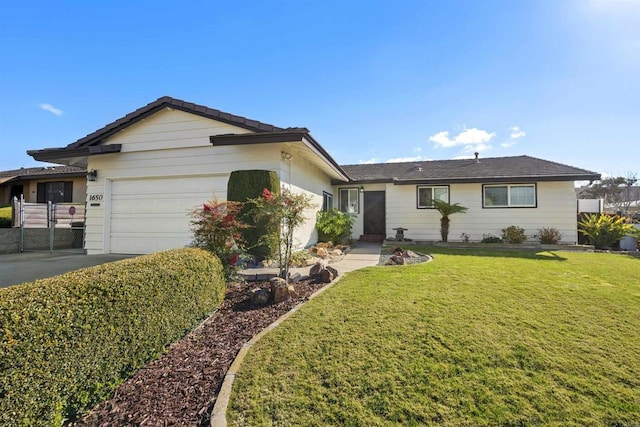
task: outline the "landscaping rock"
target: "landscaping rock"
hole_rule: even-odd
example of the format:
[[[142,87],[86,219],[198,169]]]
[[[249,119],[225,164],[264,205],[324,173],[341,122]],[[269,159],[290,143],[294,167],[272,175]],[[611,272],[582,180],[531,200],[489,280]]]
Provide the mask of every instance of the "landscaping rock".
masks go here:
[[[302,279],[302,275],[299,273],[294,273],[289,275],[289,282],[292,283],[297,283]]]
[[[333,275],[335,277],[339,276],[338,275],[338,271],[334,268],[330,266],[325,266],[325,269],[330,271]]]
[[[328,253],[327,249],[323,247],[318,247],[317,250],[317,256],[321,258],[327,258],[329,254]]]
[[[316,263],[310,270],[309,277],[316,282],[325,283],[329,283],[335,279],[338,275],[338,271],[334,268],[322,263]]]
[[[275,277],[270,280],[271,292],[273,299],[274,303],[277,303],[288,300],[290,296],[288,289],[287,282],[285,279],[279,277]]]
[[[271,297],[271,293],[269,289],[263,288],[256,288],[251,291],[251,303],[257,305],[266,305],[269,301]]]
[[[323,283],[329,283],[333,281],[335,277],[333,273],[329,270],[328,269],[324,269],[319,273],[318,278],[319,276],[319,281]]]
[[[293,298],[298,298],[299,296],[297,292],[296,293],[295,288],[293,284],[289,284],[287,288],[288,294]]]
[[[339,249],[334,249],[331,251],[331,255],[334,256],[342,256],[343,254],[343,252]]]
[[[405,257],[402,255],[392,255],[389,259],[390,263],[392,263],[396,265],[404,265],[406,264]]]

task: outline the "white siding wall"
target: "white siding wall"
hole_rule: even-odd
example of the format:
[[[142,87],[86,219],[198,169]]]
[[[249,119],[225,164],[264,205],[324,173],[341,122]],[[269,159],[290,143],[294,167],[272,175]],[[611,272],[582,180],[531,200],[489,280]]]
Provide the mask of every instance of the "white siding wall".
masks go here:
[[[248,132],[243,129],[179,111],[166,109],[132,126],[110,138],[106,143],[122,144],[121,153],[89,157],[89,168],[98,170],[98,180],[87,184],[87,212],[85,246],[88,254],[110,252],[111,218],[111,195],[114,182],[116,189],[129,183],[144,188],[144,179],[154,180],[173,177],[186,183],[190,181],[199,183],[202,202],[215,197],[223,201],[226,197],[226,186],[229,173],[234,170],[247,168],[277,170],[280,165],[279,149],[257,150],[253,147],[232,146],[214,147],[209,142],[209,135]],[[189,225],[190,219],[188,211],[196,204],[179,208],[185,215],[181,218],[175,218],[176,224],[173,230],[185,232],[185,236],[190,236]],[[166,194],[141,194],[140,199],[171,197],[171,192],[177,190],[168,188]],[[91,200],[92,195],[103,195],[102,201]],[[153,203],[163,203],[159,200],[148,204],[151,213]],[[131,253],[141,252],[136,248],[132,248]],[[155,227],[149,223],[149,232]],[[90,206],[96,202],[100,206]],[[182,241],[188,242],[190,237]]]
[[[214,197],[221,201],[226,199],[226,188],[229,175],[233,170],[252,169],[274,170],[278,173],[283,184],[289,185],[289,166],[281,157],[281,151],[286,150],[295,154],[291,162],[292,190],[313,194],[315,204],[322,204],[322,190],[331,191],[330,178],[307,160],[295,152],[296,147],[289,147],[285,144],[274,144],[223,146],[213,147],[209,141],[209,136],[218,134],[247,133],[247,130],[175,110],[165,109],[109,138],[106,144],[122,144],[122,152],[89,157],[88,169],[98,170],[98,180],[87,184],[87,212],[85,246],[88,254],[111,253],[110,235],[121,235],[124,229],[122,219],[116,220],[116,230],[112,230],[112,214],[119,216],[130,207],[122,206],[122,197],[115,208],[117,212],[112,212],[112,189],[119,191],[129,185],[144,189],[148,184],[164,182],[163,188],[141,194],[138,199],[129,194],[132,215],[140,215],[142,207],[148,207],[150,220],[148,231],[153,232],[163,220],[164,215],[152,206],[162,206],[162,201],[152,198],[185,199],[180,192],[180,186],[189,187],[189,206],[175,207],[179,211],[170,219],[176,222],[164,231],[172,234],[183,232],[186,237],[180,241],[185,244],[191,240],[189,210],[198,204]],[[315,210],[309,213],[309,220],[296,236],[302,247],[315,242]],[[173,177],[181,185],[172,185],[165,179]],[[133,247],[130,253],[141,253],[142,249]],[[95,195],[102,196],[102,200],[91,200]],[[167,241],[178,242],[178,238],[172,238]],[[153,219],[153,212],[158,212],[157,218]]]
[[[527,235],[532,237],[541,227],[555,227],[562,235],[562,243],[577,243],[576,204],[573,182],[539,182],[537,186],[537,208],[505,208],[483,209],[482,204],[482,184],[458,184],[450,186],[450,203],[458,203],[470,209],[465,213],[452,215],[450,224],[449,241],[461,241],[460,234],[465,232],[472,241],[480,241],[485,233],[501,236],[501,229],[514,225],[524,228]],[[392,228],[401,227],[410,229],[404,233],[406,237],[416,240],[440,240],[440,215],[435,209],[416,209],[416,186],[385,184],[384,188],[386,192],[386,237],[396,236]],[[362,207],[356,221],[353,234],[357,238],[362,232]],[[380,190],[382,184],[364,185],[365,191]],[[334,187],[337,207],[339,187]]]
[[[331,179],[318,168],[304,159],[300,152],[296,150],[293,158],[289,161],[282,161],[282,167],[281,180],[283,185],[288,187],[291,182],[290,190],[295,193],[303,193],[311,197],[312,207],[306,211],[306,221],[294,235],[294,245],[296,250],[309,246],[317,242],[317,233],[315,227],[317,212],[321,210],[323,199],[323,192],[332,193]]]

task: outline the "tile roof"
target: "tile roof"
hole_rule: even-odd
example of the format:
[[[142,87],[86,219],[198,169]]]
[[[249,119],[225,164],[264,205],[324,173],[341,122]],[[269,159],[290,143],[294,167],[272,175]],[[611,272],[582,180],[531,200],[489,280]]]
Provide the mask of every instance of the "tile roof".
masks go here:
[[[0,171],[0,177],[19,177],[23,178],[27,177],[46,176],[61,175],[76,174],[81,175],[86,173],[86,168],[71,166],[49,166],[45,167],[41,167],[23,168],[5,171]]]
[[[515,156],[513,157],[501,157],[473,159],[421,161],[397,163],[363,164],[353,165],[341,165],[344,171],[356,182],[393,182],[398,184],[462,182],[481,182],[517,180],[564,180],[569,181],[599,179],[599,174],[591,171],[528,156]]]
[[[167,96],[164,96],[124,116],[86,136],[68,145],[66,148],[78,148],[98,144],[104,139],[125,128],[141,120],[158,111],[168,107],[234,125],[255,132],[279,132],[286,130],[283,128],[279,127],[207,107]]]

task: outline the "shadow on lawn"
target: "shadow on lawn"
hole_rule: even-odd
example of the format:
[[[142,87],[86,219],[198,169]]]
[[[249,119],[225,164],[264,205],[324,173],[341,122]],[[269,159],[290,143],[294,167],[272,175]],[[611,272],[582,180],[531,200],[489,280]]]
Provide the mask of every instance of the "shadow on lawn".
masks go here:
[[[444,248],[433,246],[428,246],[424,247],[420,247],[419,251],[423,253],[428,253],[436,258],[438,254],[447,255],[453,255],[472,256],[514,258],[529,259],[549,261],[565,261],[568,259],[558,254],[558,252],[545,250],[496,249],[468,248]]]

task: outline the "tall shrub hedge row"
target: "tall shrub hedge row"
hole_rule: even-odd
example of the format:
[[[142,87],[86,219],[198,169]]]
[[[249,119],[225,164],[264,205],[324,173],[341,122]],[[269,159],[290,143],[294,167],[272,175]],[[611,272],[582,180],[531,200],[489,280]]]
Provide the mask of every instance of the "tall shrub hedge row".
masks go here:
[[[258,219],[255,210],[255,205],[252,203],[245,203],[250,199],[254,199],[260,197],[265,188],[274,194],[280,194],[280,181],[276,171],[260,170],[240,170],[231,172],[227,187],[227,200],[244,203],[238,217],[245,223],[251,225],[251,227],[240,230],[248,252],[253,255],[259,258],[263,258],[272,256],[275,249],[259,241],[264,236],[277,235],[277,229],[269,227],[267,218]],[[265,241],[271,241],[274,239],[266,238]]]
[[[73,419],[109,395],[115,387],[150,360],[160,355],[169,344],[182,336],[219,306],[224,296],[225,284],[220,261],[208,252],[198,249],[177,249],[102,265],[0,290],[0,425],[61,425],[65,419]]]

